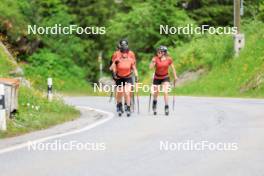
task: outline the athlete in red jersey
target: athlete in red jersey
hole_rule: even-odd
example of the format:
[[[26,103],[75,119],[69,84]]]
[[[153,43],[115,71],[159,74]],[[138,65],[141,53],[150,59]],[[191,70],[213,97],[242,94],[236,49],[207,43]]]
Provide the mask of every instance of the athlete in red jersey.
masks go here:
[[[138,75],[136,67],[136,61],[134,53],[128,49],[128,42],[125,40],[121,40],[119,44],[119,51],[117,51],[113,54],[112,59],[112,63],[110,69],[112,71],[114,76],[113,76],[117,86],[117,92],[116,96],[117,104],[117,111],[119,115],[120,116],[121,116],[123,112],[122,97],[124,97],[125,101],[127,116],[130,116],[130,109],[132,90],[132,86],[133,82],[132,77],[132,72],[134,73],[136,77],[136,82],[137,80]]]
[[[175,68],[173,64],[173,60],[172,59],[167,53],[167,47],[163,46],[160,46],[158,50],[157,54],[155,57],[154,56],[150,65],[150,68],[155,68],[155,73],[153,81],[154,95],[152,108],[153,108],[154,115],[156,115],[157,103],[157,99],[160,89],[159,91],[159,86],[162,85],[162,90],[164,91],[165,109],[165,114],[167,115],[169,114],[168,97],[168,92],[170,84],[169,69],[170,68],[172,69],[174,77],[174,81],[178,80]]]

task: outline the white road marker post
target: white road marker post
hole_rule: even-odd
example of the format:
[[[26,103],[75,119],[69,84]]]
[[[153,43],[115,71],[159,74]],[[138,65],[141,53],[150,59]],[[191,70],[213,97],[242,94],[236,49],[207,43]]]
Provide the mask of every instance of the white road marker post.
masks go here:
[[[100,51],[98,56],[99,68],[100,72],[99,73],[99,78],[100,80],[103,76],[103,68],[102,55],[102,51]]]
[[[0,84],[0,129],[1,131],[5,131],[7,130],[6,123],[6,117],[5,102],[5,97],[4,84]]]
[[[53,96],[52,89],[53,81],[52,83],[52,78],[48,78],[47,82],[48,86],[47,92],[48,90],[47,95],[47,97],[49,101],[52,101]]]
[[[245,47],[245,34],[242,34],[241,31],[241,16],[242,16],[244,12],[243,0],[234,0],[234,27],[238,28],[237,29],[237,34],[234,35],[234,46],[235,56],[239,56],[240,51]]]

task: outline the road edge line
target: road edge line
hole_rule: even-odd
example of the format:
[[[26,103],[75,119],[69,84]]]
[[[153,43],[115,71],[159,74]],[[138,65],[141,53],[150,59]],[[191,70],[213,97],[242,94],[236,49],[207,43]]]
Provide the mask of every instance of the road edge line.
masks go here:
[[[0,155],[5,153],[21,149],[26,147],[30,145],[30,143],[38,143],[57,138],[68,136],[86,131],[87,131],[96,127],[100,125],[105,123],[110,120],[115,116],[114,113],[98,109],[89,107],[87,106],[74,106],[78,108],[83,108],[89,110],[93,110],[107,115],[107,117],[97,121],[84,127],[80,129],[74,130],[67,132],[59,134],[53,135],[30,141],[19,144],[9,147],[1,149],[0,150]]]

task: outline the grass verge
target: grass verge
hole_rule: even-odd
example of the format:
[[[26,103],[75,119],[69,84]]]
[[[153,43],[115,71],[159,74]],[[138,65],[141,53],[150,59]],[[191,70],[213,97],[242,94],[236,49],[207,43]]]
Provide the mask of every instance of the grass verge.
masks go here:
[[[45,98],[41,92],[27,88],[21,86],[19,93],[19,110],[17,114],[12,119],[8,120],[8,130],[5,132],[0,132],[0,138],[9,137],[23,134],[29,132],[44,129],[64,122],[73,120],[79,117],[80,112],[73,107],[68,105],[65,105],[61,99],[55,99],[54,101],[50,102]]]
[[[81,113],[73,107],[65,104],[63,102],[61,99],[56,99],[52,102],[48,102],[46,97],[42,95],[43,93],[32,88],[33,89],[22,87],[20,87],[19,94],[19,107],[18,112],[13,119],[8,120],[7,125],[7,132],[0,132],[0,138],[10,137],[23,134],[32,131],[44,129],[54,125],[58,124],[78,118]],[[16,65],[10,61],[7,55],[4,51],[4,49],[0,47],[0,77],[10,77],[9,72],[16,68]]]

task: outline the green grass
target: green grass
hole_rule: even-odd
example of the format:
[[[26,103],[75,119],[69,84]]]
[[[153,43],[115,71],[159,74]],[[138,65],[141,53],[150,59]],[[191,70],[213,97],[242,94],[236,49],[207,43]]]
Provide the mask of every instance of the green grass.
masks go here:
[[[8,58],[8,57],[4,51],[4,50],[1,46],[0,49],[0,77],[4,77],[9,76],[9,72],[13,70],[15,67],[15,66]]]
[[[54,125],[69,121],[76,119],[80,115],[79,111],[68,105],[65,105],[61,99],[57,99],[49,103],[45,96],[41,92],[28,88],[22,87],[19,91],[19,110],[15,117],[8,121],[8,131],[0,133],[0,138],[8,137],[18,135],[32,131],[44,129]]]

